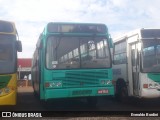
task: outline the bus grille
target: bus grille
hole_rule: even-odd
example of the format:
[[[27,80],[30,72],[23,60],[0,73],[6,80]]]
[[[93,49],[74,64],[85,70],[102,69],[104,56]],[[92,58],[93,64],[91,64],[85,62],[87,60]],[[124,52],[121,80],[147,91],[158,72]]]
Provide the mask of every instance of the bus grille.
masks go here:
[[[63,81],[63,87],[84,87],[91,86],[95,86],[99,85],[99,79],[105,79],[105,81],[108,77],[108,71],[106,70],[99,70],[97,71],[67,71],[65,74],[65,78],[61,81]]]

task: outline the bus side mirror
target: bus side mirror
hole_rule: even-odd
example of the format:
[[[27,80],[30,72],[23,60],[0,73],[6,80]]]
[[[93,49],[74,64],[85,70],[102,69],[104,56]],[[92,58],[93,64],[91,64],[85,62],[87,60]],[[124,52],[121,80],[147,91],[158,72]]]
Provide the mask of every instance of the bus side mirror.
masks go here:
[[[17,50],[18,52],[22,52],[22,45],[21,41],[17,41],[17,45],[16,43],[17,47]]]

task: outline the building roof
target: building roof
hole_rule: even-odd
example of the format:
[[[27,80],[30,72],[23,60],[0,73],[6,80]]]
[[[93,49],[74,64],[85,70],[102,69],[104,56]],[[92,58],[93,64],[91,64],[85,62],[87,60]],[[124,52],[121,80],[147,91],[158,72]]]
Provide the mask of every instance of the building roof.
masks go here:
[[[31,68],[32,63],[32,59],[30,58],[18,58],[18,67],[24,68],[25,67],[30,67]]]

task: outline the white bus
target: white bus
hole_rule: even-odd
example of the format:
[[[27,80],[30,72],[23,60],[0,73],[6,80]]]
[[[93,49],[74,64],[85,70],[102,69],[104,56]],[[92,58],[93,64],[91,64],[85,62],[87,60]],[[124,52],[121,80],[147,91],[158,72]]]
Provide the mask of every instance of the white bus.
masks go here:
[[[115,95],[118,100],[124,100],[129,96],[143,98],[156,98],[160,97],[160,29],[146,29],[142,28],[128,33],[117,38],[112,41],[114,41],[113,58],[113,78],[115,81]]]

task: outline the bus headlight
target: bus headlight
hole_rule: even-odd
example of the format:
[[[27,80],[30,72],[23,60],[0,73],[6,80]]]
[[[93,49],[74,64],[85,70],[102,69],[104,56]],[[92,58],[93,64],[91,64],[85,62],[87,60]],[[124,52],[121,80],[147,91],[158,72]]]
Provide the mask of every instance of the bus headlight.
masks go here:
[[[0,89],[0,95],[5,95],[10,93],[11,91],[12,90],[8,87],[7,87]]]
[[[7,93],[11,92],[10,91],[10,89],[11,88],[8,87],[4,88],[4,92]]]
[[[153,86],[150,82],[149,87],[149,88],[153,88]]]
[[[60,82],[54,82],[50,85],[53,87],[61,87],[62,85],[62,83]]]
[[[103,85],[109,85],[113,82],[110,80],[102,80],[99,82]]]
[[[160,84],[158,83],[149,83],[149,88],[154,89],[159,89],[160,88]]]
[[[3,92],[2,89],[0,89],[0,96]]]
[[[154,84],[155,88],[159,88],[159,84],[157,83]]]
[[[105,83],[108,85],[112,83],[112,82],[113,81],[109,80]]]
[[[101,80],[101,84],[104,85],[105,84],[105,80]]]
[[[62,86],[62,83],[61,82],[57,82],[56,86],[58,87]]]
[[[62,87],[62,82],[60,81],[56,81],[52,82],[49,82],[45,83],[45,87],[49,88]]]

